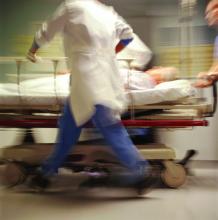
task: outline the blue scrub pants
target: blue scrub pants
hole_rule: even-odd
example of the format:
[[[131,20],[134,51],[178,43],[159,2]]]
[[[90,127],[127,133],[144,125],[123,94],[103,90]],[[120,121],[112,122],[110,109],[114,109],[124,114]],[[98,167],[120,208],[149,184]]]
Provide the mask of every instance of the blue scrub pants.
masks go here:
[[[145,173],[148,166],[148,162],[141,157],[136,148],[129,137],[127,131],[119,121],[115,119],[110,109],[102,105],[96,105],[96,111],[91,120],[92,120],[93,124],[97,127],[105,139],[107,143],[115,153],[118,158],[123,166],[127,168],[128,174],[126,173],[121,177],[125,182],[132,183],[139,181],[144,178]],[[76,144],[78,140],[83,126],[78,127],[76,124],[70,109],[69,102],[67,101],[64,107],[63,113],[59,121],[59,130],[58,139],[53,152],[47,160],[43,163],[42,168],[42,172],[45,176],[49,176],[54,174],[62,164],[72,149]]]

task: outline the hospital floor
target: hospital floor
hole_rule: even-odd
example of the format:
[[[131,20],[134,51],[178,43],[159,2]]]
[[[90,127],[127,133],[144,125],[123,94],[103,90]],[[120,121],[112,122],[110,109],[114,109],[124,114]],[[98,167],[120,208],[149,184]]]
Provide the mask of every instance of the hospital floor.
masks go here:
[[[150,220],[218,220],[218,168],[217,163],[211,165],[203,166],[198,166],[192,169],[192,176],[189,176],[185,185],[178,189],[167,189],[159,188],[139,198],[134,197],[134,193],[126,190],[110,189],[103,189],[82,190],[78,191],[67,189],[64,191],[59,191],[47,193],[25,193],[18,190],[10,190],[0,189],[0,220],[7,220],[74,220]]]

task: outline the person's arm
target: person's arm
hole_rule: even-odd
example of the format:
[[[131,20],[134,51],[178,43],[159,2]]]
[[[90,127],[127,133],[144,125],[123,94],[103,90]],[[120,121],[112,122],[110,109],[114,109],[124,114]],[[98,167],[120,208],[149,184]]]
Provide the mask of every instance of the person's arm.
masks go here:
[[[116,53],[118,53],[126,47],[133,39],[133,31],[129,24],[120,16],[114,11],[115,18],[116,20],[115,24],[116,32],[116,36],[119,40],[118,44],[117,44],[115,49]]]
[[[144,42],[134,33],[134,38],[133,43],[132,41],[125,50],[126,50],[126,54],[130,56],[128,57],[133,57],[134,59],[130,64],[131,69],[139,70],[140,71],[144,71],[151,60],[152,56],[152,52]]]
[[[216,82],[218,79],[218,60],[215,60],[212,66],[207,73],[207,75],[208,79],[212,81],[212,83]]]
[[[198,79],[196,83],[195,84],[194,83],[195,87],[202,88],[211,86],[211,85],[217,81],[218,81],[218,62],[214,63],[213,65],[208,72],[203,72],[199,73],[197,77]]]
[[[63,4],[61,4],[53,15],[47,22],[43,23],[40,29],[36,33],[34,39],[30,48],[27,55],[27,59],[28,59],[33,62],[36,62],[37,59],[36,54],[37,50],[41,47],[48,43],[52,40],[56,33],[60,32],[64,29],[66,21],[67,21],[68,15],[67,7],[66,6],[64,2]]]

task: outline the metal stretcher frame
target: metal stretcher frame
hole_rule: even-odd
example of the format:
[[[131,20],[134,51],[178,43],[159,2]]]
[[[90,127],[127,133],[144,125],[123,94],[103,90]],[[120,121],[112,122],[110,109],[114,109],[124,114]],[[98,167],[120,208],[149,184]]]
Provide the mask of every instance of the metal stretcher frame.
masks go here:
[[[215,94],[213,106],[208,104],[180,105],[153,105],[139,106],[135,106],[134,111],[134,118],[131,113],[132,107],[130,107],[129,112],[129,117],[125,117],[122,121],[123,125],[127,127],[167,127],[171,128],[203,126],[208,126],[208,122],[204,117],[211,117],[216,110],[215,103]],[[24,108],[20,114],[16,113],[0,113],[0,127],[38,128],[53,128],[57,127],[57,121],[60,114],[25,114]],[[151,110],[159,110],[154,114],[147,113]],[[85,127],[89,127],[93,126],[88,123]],[[213,90],[216,91],[216,89]]]

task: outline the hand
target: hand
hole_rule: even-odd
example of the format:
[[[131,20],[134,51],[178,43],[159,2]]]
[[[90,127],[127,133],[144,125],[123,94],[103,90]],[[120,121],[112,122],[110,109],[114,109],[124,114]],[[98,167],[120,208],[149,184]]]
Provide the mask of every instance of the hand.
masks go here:
[[[29,51],[26,56],[27,59],[34,63],[36,62],[36,54],[30,51]]]
[[[26,57],[27,59],[34,63],[35,63],[41,60],[41,58],[40,57],[35,54],[37,53],[34,53],[30,51],[29,51]]]
[[[199,73],[197,77],[198,77],[197,83],[196,81],[193,86],[197,87],[198,88],[203,88],[211,86],[212,84],[218,80],[218,73],[216,72],[203,72]]]
[[[214,72],[209,72],[208,75],[208,79],[209,77],[211,81],[212,79],[213,83],[217,81],[218,79],[218,72],[216,71],[212,71]]]

